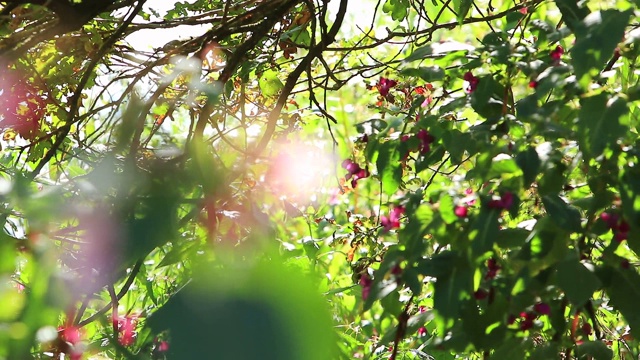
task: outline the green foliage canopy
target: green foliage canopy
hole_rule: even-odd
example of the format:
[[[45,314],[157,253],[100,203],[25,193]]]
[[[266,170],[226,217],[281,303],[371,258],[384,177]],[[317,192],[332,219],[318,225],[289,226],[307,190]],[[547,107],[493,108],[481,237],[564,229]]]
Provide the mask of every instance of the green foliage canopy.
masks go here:
[[[351,359],[556,358],[631,359],[639,356],[640,318],[635,299],[640,298],[640,183],[637,118],[638,1],[627,0],[589,1],[359,0],[199,0],[173,3],[139,0],[17,0],[0,2],[0,128],[3,134],[0,164],[0,204],[4,230],[0,235],[0,359],[51,358],[178,359],[208,357],[252,359]]]

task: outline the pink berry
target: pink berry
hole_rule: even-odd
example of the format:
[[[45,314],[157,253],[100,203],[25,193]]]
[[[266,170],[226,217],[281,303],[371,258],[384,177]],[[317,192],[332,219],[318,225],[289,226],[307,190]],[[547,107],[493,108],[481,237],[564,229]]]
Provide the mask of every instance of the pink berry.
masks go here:
[[[466,218],[468,215],[468,211],[467,207],[463,206],[456,206],[454,210],[455,215],[461,218]]]

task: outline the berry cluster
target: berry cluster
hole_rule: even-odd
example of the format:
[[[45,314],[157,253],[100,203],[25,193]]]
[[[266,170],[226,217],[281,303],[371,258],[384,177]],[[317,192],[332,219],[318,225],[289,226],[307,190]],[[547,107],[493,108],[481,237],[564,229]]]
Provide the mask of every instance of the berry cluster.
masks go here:
[[[46,112],[46,100],[40,95],[41,91],[24,77],[21,73],[16,70],[8,68],[8,65],[0,64],[0,129],[11,129],[26,139],[33,140],[36,136]]]
[[[502,210],[506,210],[510,209],[513,204],[513,195],[511,192],[507,191],[505,192],[504,192],[500,198],[490,200],[488,203],[488,207],[491,208]]]
[[[468,85],[465,89],[465,92],[469,93],[469,94],[475,91],[480,81],[480,80],[469,71],[464,74],[463,79],[465,81],[469,84]]]
[[[605,212],[601,214],[600,219],[604,221],[607,225],[609,229],[613,231],[615,241],[622,242],[628,238],[628,233],[630,230],[630,226],[628,222],[623,219],[617,214],[609,212]]]
[[[358,164],[354,162],[350,159],[345,159],[342,163],[342,167],[348,171],[345,177],[346,181],[347,180],[351,179],[351,184],[353,188],[356,188],[358,180],[365,178],[369,176],[369,172],[365,169],[361,168]]]
[[[534,321],[541,316],[545,315],[549,315],[551,313],[551,309],[548,304],[543,302],[539,302],[534,305],[532,311],[524,311],[519,314],[519,316],[511,315],[508,318],[507,322],[510,326],[515,323],[517,319],[521,320],[519,323],[519,330],[524,331],[531,329],[534,325]]]
[[[400,220],[406,209],[402,206],[395,206],[388,216],[382,215],[380,218],[380,223],[386,231],[399,228],[400,226]]]
[[[487,268],[488,268],[487,272],[485,276],[485,280],[490,280],[495,278],[498,272],[501,268],[501,266],[497,264],[496,260],[493,258],[491,258],[487,260]]]

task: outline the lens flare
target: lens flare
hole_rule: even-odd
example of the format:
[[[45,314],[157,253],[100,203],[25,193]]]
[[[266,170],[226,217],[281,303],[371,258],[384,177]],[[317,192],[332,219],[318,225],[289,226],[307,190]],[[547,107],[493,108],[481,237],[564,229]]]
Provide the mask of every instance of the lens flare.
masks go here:
[[[265,183],[279,196],[300,202],[309,201],[311,197],[321,191],[323,184],[330,176],[333,168],[330,155],[319,146],[298,141],[278,143],[274,155],[270,160],[270,166],[265,178]]]

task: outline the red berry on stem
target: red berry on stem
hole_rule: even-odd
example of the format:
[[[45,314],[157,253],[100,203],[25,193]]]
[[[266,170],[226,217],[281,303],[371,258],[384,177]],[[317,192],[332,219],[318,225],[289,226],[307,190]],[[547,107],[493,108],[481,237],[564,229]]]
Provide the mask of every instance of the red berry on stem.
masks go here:
[[[454,212],[456,216],[462,218],[466,218],[468,215],[468,208],[464,206],[460,206],[460,205],[455,207]]]
[[[426,336],[427,334],[427,329],[424,327],[420,327],[418,330],[418,336],[423,337],[421,336]]]

